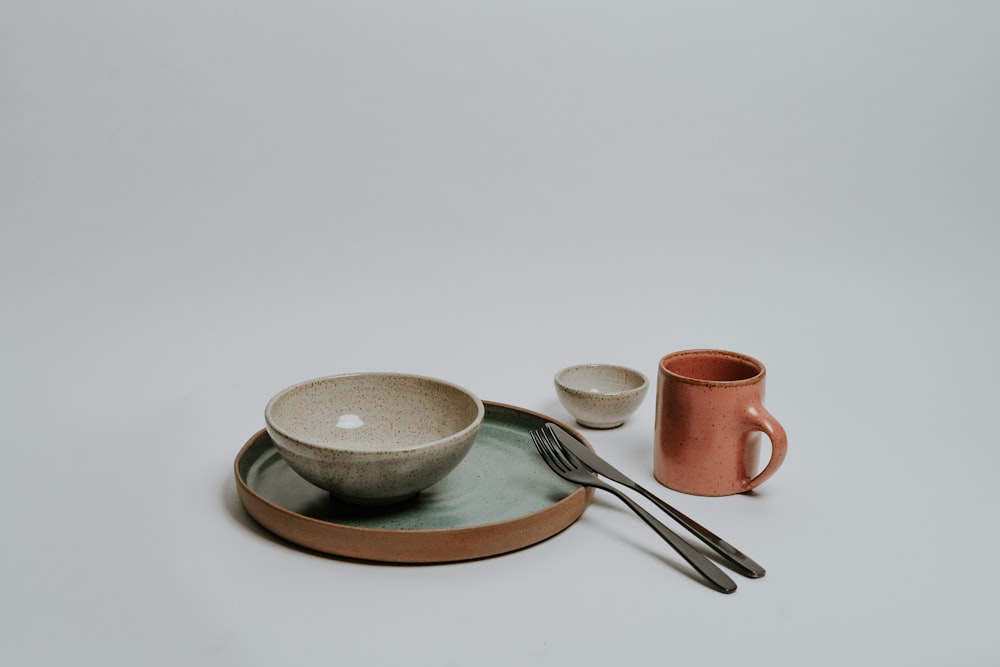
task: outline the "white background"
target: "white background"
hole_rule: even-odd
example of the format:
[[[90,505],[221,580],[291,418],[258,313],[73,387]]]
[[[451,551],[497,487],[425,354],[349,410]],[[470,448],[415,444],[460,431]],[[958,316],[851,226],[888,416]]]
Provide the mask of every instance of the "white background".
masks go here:
[[[213,2],[6,2],[0,10],[0,393],[5,443],[0,500],[0,650],[7,664],[176,664],[504,665],[515,664],[986,665],[1000,660],[996,519],[1000,193],[1000,4],[989,2]],[[663,489],[663,496],[766,565],[769,574],[724,597],[701,585],[665,545],[614,498],[600,494],[577,524],[543,544],[509,555],[460,565],[405,567],[346,562],[291,548],[256,527],[236,500],[231,464],[274,392],[302,379],[347,371],[392,370],[437,376],[466,386],[482,397],[569,418],[555,400],[550,377],[566,364],[602,361],[634,366],[653,378],[661,355],[690,347],[720,347],[752,354],[768,365],[768,406],[790,433],[785,467],[753,497],[694,498]],[[585,433],[603,455],[652,487],[653,392],[623,429]]]

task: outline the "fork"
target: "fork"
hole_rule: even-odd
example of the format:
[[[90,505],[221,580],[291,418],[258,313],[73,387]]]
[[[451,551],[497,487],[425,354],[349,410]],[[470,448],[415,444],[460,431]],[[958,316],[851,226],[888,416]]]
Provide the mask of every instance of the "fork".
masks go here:
[[[534,445],[545,462],[554,472],[567,481],[583,486],[588,486],[607,491],[617,496],[672,547],[697,571],[701,574],[718,590],[725,593],[732,593],[738,587],[733,580],[702,554],[646,511],[623,492],[599,479],[588,470],[582,467],[574,458],[567,456],[558,443],[552,440],[553,436],[543,429],[530,432]]]

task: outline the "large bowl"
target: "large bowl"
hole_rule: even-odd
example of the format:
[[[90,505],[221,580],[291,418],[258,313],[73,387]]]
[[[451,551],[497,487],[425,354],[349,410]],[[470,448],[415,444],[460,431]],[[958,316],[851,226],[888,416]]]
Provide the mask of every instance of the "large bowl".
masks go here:
[[[276,448],[291,468],[308,481],[346,502],[372,505],[387,504],[407,500],[446,476],[468,453],[480,429],[485,412],[482,402],[472,393],[456,385],[429,377],[395,373],[356,373],[319,378],[293,385],[274,396],[265,407],[266,428]]]

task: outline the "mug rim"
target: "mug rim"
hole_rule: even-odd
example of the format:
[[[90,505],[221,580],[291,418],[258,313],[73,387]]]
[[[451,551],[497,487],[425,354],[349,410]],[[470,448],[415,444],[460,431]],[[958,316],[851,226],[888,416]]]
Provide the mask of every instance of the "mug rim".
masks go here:
[[[763,363],[749,355],[733,351],[717,349],[700,348],[673,352],[666,355],[661,358],[658,366],[659,374],[687,384],[703,386],[722,387],[733,387],[751,385],[761,382],[766,374],[766,369]],[[752,376],[735,380],[714,380],[687,376],[666,368],[666,363],[670,360],[685,356],[696,356],[704,356],[723,357],[741,361],[754,367],[757,372]]]

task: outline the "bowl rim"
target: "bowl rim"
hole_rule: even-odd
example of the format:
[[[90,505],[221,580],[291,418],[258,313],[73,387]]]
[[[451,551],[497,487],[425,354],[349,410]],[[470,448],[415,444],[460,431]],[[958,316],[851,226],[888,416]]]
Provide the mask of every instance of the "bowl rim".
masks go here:
[[[566,367],[558,371],[554,377],[554,381],[558,387],[570,393],[589,396],[596,396],[615,397],[633,395],[644,391],[648,388],[649,382],[646,375],[635,369],[617,364],[599,363],[584,363]],[[602,368],[620,370],[637,377],[641,381],[637,386],[617,391],[596,393],[585,390],[573,385],[566,384],[562,378],[569,372],[588,368]]]
[[[385,371],[371,371],[369,372],[353,372],[321,376],[305,380],[286,387],[274,395],[266,404],[264,411],[266,427],[284,438],[300,446],[324,451],[377,456],[382,455],[398,455],[418,451],[464,440],[477,432],[485,418],[485,406],[477,395],[461,385],[442,379],[419,374]],[[404,448],[392,449],[367,449],[347,448],[330,444],[305,440],[291,434],[276,423],[272,417],[273,407],[282,399],[299,388],[307,385],[328,383],[353,377],[386,377],[412,379],[449,387],[471,399],[477,408],[477,413],[470,423],[460,430],[441,438]]]

